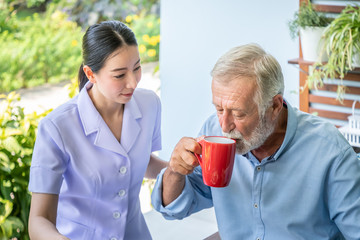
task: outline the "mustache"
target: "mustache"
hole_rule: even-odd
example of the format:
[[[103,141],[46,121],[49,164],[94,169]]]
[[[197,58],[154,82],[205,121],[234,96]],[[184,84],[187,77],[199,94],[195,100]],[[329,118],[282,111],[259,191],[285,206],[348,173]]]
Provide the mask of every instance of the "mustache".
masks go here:
[[[223,136],[236,140],[242,140],[243,138],[242,134],[238,131],[234,129],[235,130],[230,131],[232,132],[225,133],[227,132],[222,132]]]

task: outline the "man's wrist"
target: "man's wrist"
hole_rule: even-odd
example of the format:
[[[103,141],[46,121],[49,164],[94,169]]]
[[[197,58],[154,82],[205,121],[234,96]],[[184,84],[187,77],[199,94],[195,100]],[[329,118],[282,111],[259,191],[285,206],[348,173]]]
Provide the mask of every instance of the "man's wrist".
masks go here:
[[[164,178],[168,178],[175,182],[182,182],[185,178],[185,176],[179,173],[172,170],[170,166],[169,166],[164,173]]]

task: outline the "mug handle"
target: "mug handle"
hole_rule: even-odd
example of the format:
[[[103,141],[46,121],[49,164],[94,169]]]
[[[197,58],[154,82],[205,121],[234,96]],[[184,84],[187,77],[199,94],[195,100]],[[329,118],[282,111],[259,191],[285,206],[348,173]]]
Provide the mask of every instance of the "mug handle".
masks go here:
[[[201,167],[202,165],[202,156],[200,154],[194,153],[194,154],[198,160],[198,161]],[[203,137],[199,140],[196,141],[203,147],[203,144],[205,141]]]

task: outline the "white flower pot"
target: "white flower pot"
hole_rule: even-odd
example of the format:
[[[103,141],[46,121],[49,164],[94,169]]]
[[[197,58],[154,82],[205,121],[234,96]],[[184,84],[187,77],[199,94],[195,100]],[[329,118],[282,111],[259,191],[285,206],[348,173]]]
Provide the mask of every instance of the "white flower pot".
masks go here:
[[[360,52],[358,51],[357,51],[353,53],[352,60],[352,67],[359,68],[360,68]]]
[[[314,61],[312,62],[320,61],[325,62],[329,59],[325,51],[322,54],[323,45],[323,41],[321,37],[325,28],[326,27],[307,27],[305,28],[301,28],[300,31],[301,47],[302,49],[303,59],[307,61]]]

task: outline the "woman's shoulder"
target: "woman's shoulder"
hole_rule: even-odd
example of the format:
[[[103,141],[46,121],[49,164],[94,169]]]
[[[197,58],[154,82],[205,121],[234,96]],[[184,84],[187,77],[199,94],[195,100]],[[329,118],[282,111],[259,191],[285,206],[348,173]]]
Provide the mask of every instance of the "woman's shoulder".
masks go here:
[[[145,103],[149,102],[153,104],[155,102],[161,103],[160,102],[159,96],[153,91],[148,89],[138,88],[136,88],[133,97],[134,95],[134,97],[138,103]]]
[[[134,94],[134,96],[148,97],[151,98],[157,97],[158,98],[157,94],[152,90],[141,88],[136,88]]]
[[[69,119],[69,116],[74,115],[75,111],[77,113],[78,106],[77,103],[77,96],[73,98],[59,106],[53,110],[46,116],[44,117],[42,121],[44,122],[49,121],[55,122],[62,121],[65,119]]]

